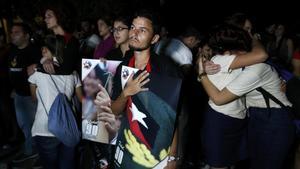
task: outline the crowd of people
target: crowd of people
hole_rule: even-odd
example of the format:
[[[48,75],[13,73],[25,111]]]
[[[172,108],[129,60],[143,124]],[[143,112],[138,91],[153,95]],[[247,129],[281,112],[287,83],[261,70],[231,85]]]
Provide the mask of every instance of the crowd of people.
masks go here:
[[[0,76],[1,80],[0,115],[0,150],[6,157],[17,145],[21,145],[21,153],[8,164],[18,164],[37,158],[43,169],[98,169],[120,168],[127,169],[150,168],[173,169],[177,168],[242,169],[300,169],[300,150],[299,139],[294,121],[300,110],[295,106],[299,101],[300,96],[295,84],[287,85],[275,69],[274,65],[293,73],[293,83],[300,84],[300,47],[297,38],[288,34],[288,27],[282,23],[274,23],[266,25],[265,30],[253,32],[255,26],[246,14],[236,13],[227,17],[217,25],[213,26],[208,33],[200,32],[196,27],[186,26],[178,36],[169,35],[169,28],[161,23],[157,11],[141,9],[134,12],[119,13],[114,16],[108,14],[91,19],[86,17],[78,24],[74,24],[66,6],[54,4],[46,7],[43,14],[45,29],[38,31],[33,29],[32,25],[23,21],[13,22],[6,28],[0,26]],[[69,100],[76,100],[78,126],[85,125],[81,120],[103,122],[109,136],[108,144],[83,139],[76,147],[66,146],[48,130],[48,114],[58,91],[65,93]],[[121,62],[117,68],[110,89],[106,89],[99,65],[83,81],[80,77],[81,73],[81,59],[116,60]],[[5,29],[9,29],[10,36],[6,36]],[[128,73],[131,67],[134,73]]]

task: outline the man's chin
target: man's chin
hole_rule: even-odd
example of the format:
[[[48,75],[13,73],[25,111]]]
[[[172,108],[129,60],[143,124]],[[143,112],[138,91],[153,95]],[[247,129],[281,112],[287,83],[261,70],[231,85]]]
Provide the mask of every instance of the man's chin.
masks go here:
[[[130,50],[137,51],[142,51],[148,48],[142,48],[129,45]]]

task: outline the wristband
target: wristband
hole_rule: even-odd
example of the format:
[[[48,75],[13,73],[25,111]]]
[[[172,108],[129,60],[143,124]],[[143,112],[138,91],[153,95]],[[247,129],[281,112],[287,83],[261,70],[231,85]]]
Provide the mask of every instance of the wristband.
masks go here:
[[[204,72],[202,73],[200,73],[197,78],[198,82],[202,82],[201,81],[204,75],[205,77],[206,73]]]
[[[167,161],[168,163],[173,161],[177,161],[181,158],[173,156],[168,156],[168,160]]]

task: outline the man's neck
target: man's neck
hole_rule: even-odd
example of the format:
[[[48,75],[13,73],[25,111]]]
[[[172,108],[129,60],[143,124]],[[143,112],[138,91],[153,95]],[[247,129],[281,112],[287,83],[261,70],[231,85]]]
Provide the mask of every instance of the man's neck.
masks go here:
[[[17,46],[18,49],[22,49],[26,48],[29,44],[29,42],[27,41],[25,42],[21,45]]]
[[[135,68],[142,70],[145,69],[146,66],[150,57],[150,48],[147,49],[142,51],[134,51],[135,63]]]

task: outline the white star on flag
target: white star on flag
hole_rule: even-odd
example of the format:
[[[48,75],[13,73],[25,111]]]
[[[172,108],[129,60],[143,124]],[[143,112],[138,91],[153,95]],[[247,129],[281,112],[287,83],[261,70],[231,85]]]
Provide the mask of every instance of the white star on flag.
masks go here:
[[[143,119],[147,117],[144,113],[139,111],[135,105],[135,104],[132,103],[130,110],[131,110],[132,114],[132,121],[136,120],[140,123],[145,127],[148,129],[148,127]]]

